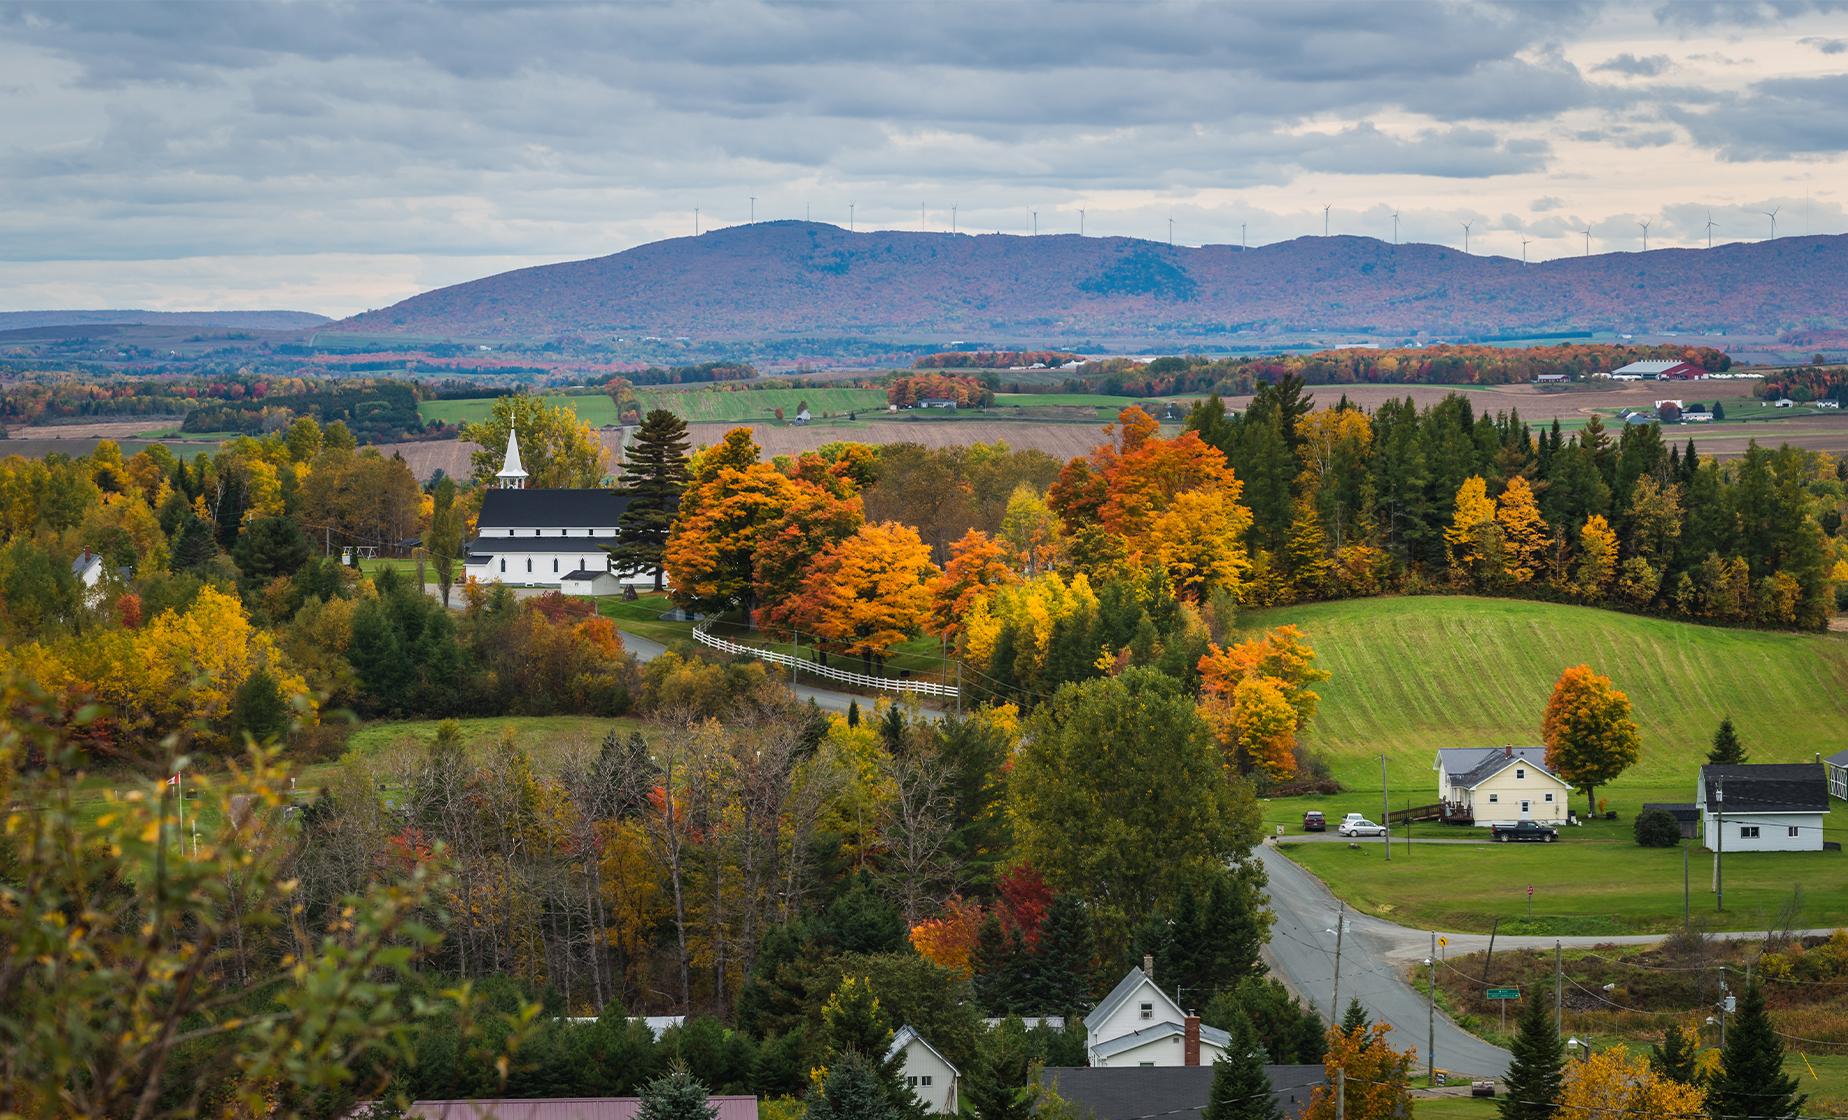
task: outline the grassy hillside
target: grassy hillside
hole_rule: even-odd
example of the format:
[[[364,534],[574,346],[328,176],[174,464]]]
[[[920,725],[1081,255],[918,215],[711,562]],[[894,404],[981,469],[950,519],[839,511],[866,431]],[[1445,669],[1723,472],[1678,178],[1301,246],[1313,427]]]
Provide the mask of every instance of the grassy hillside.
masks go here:
[[[1438,747],[1539,743],[1542,711],[1558,673],[1567,666],[1587,661],[1630,695],[1642,733],[1642,758],[1619,784],[1679,791],[1685,800],[1719,718],[1729,714],[1756,761],[1801,761],[1848,746],[1848,636],[1783,634],[1716,628],[1573,606],[1466,597],[1404,597],[1308,605],[1250,613],[1243,622],[1254,629],[1289,622],[1303,628],[1332,678],[1320,688],[1323,699],[1309,744],[1332,764],[1337,779],[1353,789],[1379,789],[1378,755],[1384,751],[1395,790],[1435,792],[1431,758]]]

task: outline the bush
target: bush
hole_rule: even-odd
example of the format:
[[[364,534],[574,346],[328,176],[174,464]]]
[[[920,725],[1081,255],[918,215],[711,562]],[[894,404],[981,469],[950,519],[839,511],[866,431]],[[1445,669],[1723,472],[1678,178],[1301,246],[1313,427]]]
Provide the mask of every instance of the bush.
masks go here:
[[[1637,845],[1652,848],[1665,848],[1678,846],[1682,838],[1680,826],[1674,815],[1662,809],[1647,809],[1638,814],[1633,825]]]

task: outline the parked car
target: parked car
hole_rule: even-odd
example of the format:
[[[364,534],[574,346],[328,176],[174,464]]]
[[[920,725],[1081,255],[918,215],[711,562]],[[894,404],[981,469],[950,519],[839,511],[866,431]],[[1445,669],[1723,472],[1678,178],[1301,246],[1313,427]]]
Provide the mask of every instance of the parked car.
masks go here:
[[[1326,820],[1323,812],[1318,810],[1309,810],[1304,813],[1302,827],[1305,832],[1326,832]]]
[[[1523,820],[1511,825],[1503,825],[1499,824],[1491,826],[1491,838],[1499,842],[1521,841],[1544,842],[1555,842],[1558,838],[1557,830],[1530,820]]]
[[[1343,818],[1343,823],[1361,821],[1366,819],[1365,814],[1357,812],[1348,812]]]
[[[1351,815],[1349,819],[1344,820],[1338,828],[1339,834],[1343,836],[1385,836],[1388,830],[1385,826],[1373,823],[1365,818]]]
[[[1496,1094],[1496,1086],[1494,1080],[1478,1079],[1471,1082],[1471,1096],[1493,1098]]]

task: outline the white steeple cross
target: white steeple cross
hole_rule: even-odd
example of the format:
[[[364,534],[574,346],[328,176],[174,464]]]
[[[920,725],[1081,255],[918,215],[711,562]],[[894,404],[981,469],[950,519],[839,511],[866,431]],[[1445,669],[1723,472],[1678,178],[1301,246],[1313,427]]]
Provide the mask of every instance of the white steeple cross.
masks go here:
[[[525,487],[528,474],[522,466],[516,432],[510,427],[506,452],[503,466],[496,476],[498,489],[520,489]]]

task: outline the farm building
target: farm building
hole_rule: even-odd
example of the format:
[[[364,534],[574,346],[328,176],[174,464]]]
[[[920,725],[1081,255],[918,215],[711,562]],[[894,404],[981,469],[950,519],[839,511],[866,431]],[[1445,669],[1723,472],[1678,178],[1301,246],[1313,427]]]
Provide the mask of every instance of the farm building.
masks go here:
[[[1848,748],[1823,759],[1827,784],[1828,795],[1843,800],[1848,800]]]
[[[1440,748],[1434,764],[1444,821],[1485,827],[1512,824],[1526,819],[1554,825],[1565,822],[1571,786],[1546,768],[1544,746],[1505,746],[1482,748]]]
[[[1701,367],[1682,361],[1670,359],[1648,359],[1632,362],[1611,372],[1612,379],[1622,380],[1685,380],[1705,377],[1706,371]]]
[[[1823,821],[1829,810],[1824,766],[1819,763],[1707,765],[1700,767],[1696,801],[1701,807],[1703,845],[1710,850],[1739,851],[1820,851],[1823,847]]]
[[[1142,1120],[1151,1116],[1172,1120],[1201,1120],[1210,1098],[1214,1071],[1209,1064],[1189,1067],[1143,1068],[1048,1067],[1041,1072],[1042,1083],[1071,1104],[1079,1115],[1088,1115],[1095,1120]],[[1265,1065],[1277,1114],[1286,1120],[1298,1120],[1306,1113],[1316,1087],[1327,1084],[1323,1065]]]

